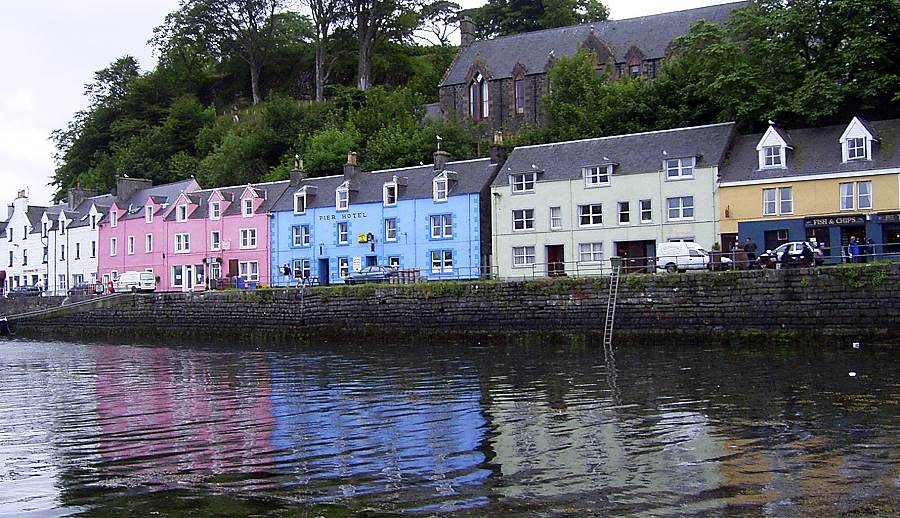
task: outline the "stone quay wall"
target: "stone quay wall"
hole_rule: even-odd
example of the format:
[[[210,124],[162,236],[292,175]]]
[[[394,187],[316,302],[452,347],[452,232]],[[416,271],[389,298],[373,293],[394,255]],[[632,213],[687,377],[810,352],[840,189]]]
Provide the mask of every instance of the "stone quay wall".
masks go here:
[[[337,286],[296,289],[208,292],[192,294],[168,293],[124,296],[110,304],[85,310],[64,310],[14,322],[19,334],[67,338],[109,336],[288,337],[305,340],[388,340],[434,338],[514,338],[572,336],[593,339],[602,336],[608,299],[608,278],[564,278],[513,282],[443,282],[396,285]],[[615,318],[615,341],[673,338],[702,340],[708,338],[747,340],[772,338],[818,343],[825,337],[900,341],[900,263],[807,269],[643,275],[622,275]]]

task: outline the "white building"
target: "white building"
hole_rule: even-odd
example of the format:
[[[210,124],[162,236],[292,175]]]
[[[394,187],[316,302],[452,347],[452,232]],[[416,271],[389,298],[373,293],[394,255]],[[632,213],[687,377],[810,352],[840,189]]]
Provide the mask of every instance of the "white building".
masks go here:
[[[9,208],[9,214],[3,234],[0,238],[0,264],[2,268],[6,291],[22,286],[47,286],[48,266],[42,262],[43,252],[46,243],[40,234],[40,222],[46,208],[41,206],[31,206],[25,190],[19,191],[16,198]]]

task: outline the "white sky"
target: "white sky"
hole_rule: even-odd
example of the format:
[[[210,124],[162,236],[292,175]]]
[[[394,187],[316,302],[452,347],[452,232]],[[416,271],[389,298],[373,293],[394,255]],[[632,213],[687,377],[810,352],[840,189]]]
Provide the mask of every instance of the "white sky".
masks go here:
[[[54,168],[54,147],[48,136],[54,129],[64,127],[75,112],[86,107],[87,101],[83,96],[83,86],[92,80],[94,71],[104,68],[118,57],[128,54],[135,56],[146,71],[155,65],[150,48],[146,43],[167,13],[177,9],[178,0],[19,0],[3,1],[3,15],[0,19],[0,61],[3,65],[4,80],[0,82],[0,199],[1,207],[12,201],[18,189],[28,189],[32,204],[47,204],[52,194],[49,184]],[[618,19],[723,3],[729,0],[605,0],[613,18]],[[463,7],[472,7],[484,3],[479,0],[461,0]],[[6,211],[0,211],[0,219],[5,219]]]

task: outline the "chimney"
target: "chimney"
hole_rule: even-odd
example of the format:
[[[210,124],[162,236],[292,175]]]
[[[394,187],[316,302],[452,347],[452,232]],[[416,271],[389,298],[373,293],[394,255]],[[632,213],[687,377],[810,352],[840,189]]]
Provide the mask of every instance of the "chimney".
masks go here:
[[[26,190],[22,189],[24,190],[19,190],[17,193],[17,199],[22,198],[27,198]]]
[[[304,170],[304,165],[302,159],[300,159],[299,155],[295,155],[294,160],[294,168],[290,172],[290,187],[298,187],[306,177],[306,173]]]
[[[70,188],[67,193],[67,202],[69,210],[74,210],[83,203],[85,199],[98,195],[95,191],[86,190],[79,187],[74,188]]]
[[[506,160],[506,150],[503,144],[503,135],[501,131],[495,131],[492,144],[490,147],[490,164],[500,164]]]
[[[470,45],[475,41],[476,41],[475,26],[471,19],[467,16],[460,19],[459,26],[461,38],[461,47],[465,48]]]
[[[125,176],[116,175],[116,197],[121,202],[127,201],[134,193],[142,189],[152,187],[152,180],[132,178]]]
[[[447,166],[449,160],[450,154],[447,152],[442,150],[438,150],[433,153],[434,167],[434,171],[443,171]]]
[[[343,167],[343,175],[345,180],[349,180],[355,177],[359,172],[359,167],[357,164],[357,153],[352,151],[348,153],[347,162]]]

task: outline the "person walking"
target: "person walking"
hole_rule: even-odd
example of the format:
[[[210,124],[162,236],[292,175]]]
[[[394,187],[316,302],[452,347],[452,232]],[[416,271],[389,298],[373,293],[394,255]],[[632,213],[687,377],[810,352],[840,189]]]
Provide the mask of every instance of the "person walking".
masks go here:
[[[873,262],[877,260],[875,249],[875,242],[873,238],[869,237],[866,242],[866,252]]]
[[[751,237],[747,236],[745,241],[743,249],[747,256],[747,260],[748,268],[753,268],[755,264],[757,257],[756,253],[757,249],[757,246]]]
[[[853,263],[860,262],[860,248],[859,243],[856,236],[851,236],[847,249],[849,260],[849,262]]]

